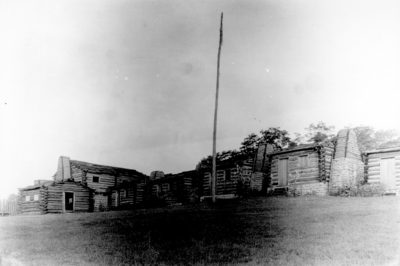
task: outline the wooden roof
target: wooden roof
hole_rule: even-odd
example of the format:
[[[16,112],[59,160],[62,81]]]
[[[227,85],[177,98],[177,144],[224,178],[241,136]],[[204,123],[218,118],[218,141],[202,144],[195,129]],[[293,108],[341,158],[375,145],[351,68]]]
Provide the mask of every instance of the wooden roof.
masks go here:
[[[267,155],[275,155],[287,153],[298,151],[306,150],[310,149],[314,149],[321,146],[327,147],[325,146],[332,146],[333,149],[333,143],[331,142],[321,142],[321,143],[303,144],[299,144],[301,145],[291,148],[287,148],[281,151],[276,151],[269,154]]]
[[[115,167],[103,165],[93,164],[91,163],[74,160],[70,160],[70,162],[71,166],[75,166],[83,171],[98,174],[107,174],[115,176],[129,176],[142,177],[146,177],[146,175],[133,169],[130,169]]]
[[[394,148],[378,149],[366,151],[365,150],[364,154],[368,155],[366,154],[380,153],[393,152],[400,151],[400,147],[394,147]]]
[[[70,179],[62,181],[60,181],[54,182],[56,181],[51,181],[44,183],[39,184],[25,187],[23,188],[19,188],[19,190],[25,191],[30,190],[34,190],[42,187],[46,187],[51,186],[56,184],[65,183],[74,183],[78,185],[86,187],[81,182],[75,182],[74,180]],[[90,189],[92,188],[87,187]]]

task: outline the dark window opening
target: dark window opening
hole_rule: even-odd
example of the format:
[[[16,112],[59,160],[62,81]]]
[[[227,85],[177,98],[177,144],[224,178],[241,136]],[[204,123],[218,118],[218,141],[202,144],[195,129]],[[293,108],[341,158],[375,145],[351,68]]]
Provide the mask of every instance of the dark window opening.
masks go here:
[[[74,201],[74,196],[72,192],[65,192],[65,210],[73,211]]]
[[[232,170],[229,169],[225,170],[225,179],[226,181],[230,181],[231,179],[231,171]]]
[[[99,181],[99,177],[97,176],[93,176],[93,182],[94,182],[98,183]]]

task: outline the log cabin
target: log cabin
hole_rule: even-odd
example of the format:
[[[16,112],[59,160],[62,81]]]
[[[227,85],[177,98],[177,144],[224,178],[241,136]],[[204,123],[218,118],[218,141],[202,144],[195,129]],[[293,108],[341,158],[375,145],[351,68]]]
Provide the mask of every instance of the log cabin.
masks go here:
[[[19,189],[19,197],[18,202],[20,214],[38,214],[55,213],[78,212],[88,212],[93,211],[93,190],[81,183],[75,182],[71,178],[63,181],[56,181],[46,182]]]
[[[55,181],[60,181],[71,178],[75,181],[84,183],[90,188],[94,190],[94,210],[106,209],[119,207],[121,205],[132,205],[140,203],[144,200],[144,187],[148,180],[149,177],[135,170],[117,167],[96,164],[74,160],[70,160],[69,157],[62,156],[59,158],[58,169],[54,177]]]
[[[165,174],[161,171],[154,171],[151,173],[148,185],[148,189],[149,197],[152,198],[164,199],[166,204],[178,204],[183,203],[192,202],[196,201],[197,196],[196,192],[198,173],[195,169],[191,171],[187,171],[175,174]]]
[[[380,183],[384,185],[387,193],[394,193],[398,195],[400,191],[400,147],[395,147],[393,148],[381,149],[366,151],[363,153],[365,157],[365,180],[369,183]]]
[[[42,213],[74,211],[96,211],[117,208],[121,206],[128,207],[143,202],[145,198],[145,187],[148,180],[147,176],[135,170],[89,163],[81,161],[73,160],[65,156],[61,156],[58,161],[57,171],[53,177],[53,181],[49,182],[45,180],[36,180],[35,185],[20,189],[20,203],[19,205],[20,213],[28,213],[35,214]],[[66,206],[65,203],[72,201],[73,205]]]
[[[301,145],[293,148],[287,148],[280,151],[271,151],[271,148],[266,147],[262,149],[261,144],[257,153],[256,165],[254,174],[259,174],[263,173],[267,180],[264,180],[264,185],[273,187],[278,190],[287,190],[290,185],[295,185],[301,194],[327,195],[328,191],[328,184],[331,166],[331,162],[334,150],[334,144],[331,142],[321,142],[323,143]],[[260,161],[264,162],[260,166]]]
[[[238,182],[240,178],[246,178],[251,179],[252,175],[253,164],[253,160],[249,159],[245,160],[238,160],[219,163],[216,168],[217,168],[216,186],[216,198],[230,198],[235,196],[237,192],[237,188]],[[211,197],[211,188],[212,166],[208,165],[201,165],[198,167],[200,174],[198,185],[199,185],[198,195],[201,201],[205,198]]]

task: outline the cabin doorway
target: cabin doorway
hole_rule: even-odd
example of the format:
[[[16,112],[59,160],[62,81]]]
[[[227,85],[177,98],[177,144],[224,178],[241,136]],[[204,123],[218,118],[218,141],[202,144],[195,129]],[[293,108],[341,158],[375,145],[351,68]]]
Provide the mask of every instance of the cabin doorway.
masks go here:
[[[288,185],[288,158],[279,160],[278,165],[278,185],[279,187],[283,187]]]
[[[65,192],[65,211],[73,211],[74,209],[74,193],[72,192]]]
[[[119,205],[120,200],[118,191],[117,190],[113,190],[112,193],[112,206],[114,207],[118,207]]]
[[[381,159],[380,172],[380,183],[385,185],[386,189],[389,190],[395,189],[395,158],[383,158]]]

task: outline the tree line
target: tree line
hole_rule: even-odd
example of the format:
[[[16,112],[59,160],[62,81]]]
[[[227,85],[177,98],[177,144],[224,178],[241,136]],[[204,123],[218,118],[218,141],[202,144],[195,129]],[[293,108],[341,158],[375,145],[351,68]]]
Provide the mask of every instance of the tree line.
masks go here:
[[[241,143],[241,145],[238,150],[237,149],[219,152],[217,154],[217,164],[225,162],[250,159],[254,158],[257,148],[260,143],[267,143],[272,145],[275,151],[277,151],[305,144],[318,143],[326,141],[336,142],[336,135],[335,126],[330,126],[321,121],[315,124],[311,123],[306,129],[306,133],[302,135],[299,133],[294,133],[294,138],[292,139],[287,131],[283,130],[278,127],[271,127],[265,130],[261,130],[259,135],[254,133],[249,134]],[[356,135],[361,153],[367,150],[383,148],[392,148],[390,147],[400,146],[400,133],[395,130],[377,130],[370,126],[359,125],[361,126],[352,127]],[[211,155],[201,159],[200,164],[211,165],[212,163],[212,155]]]

